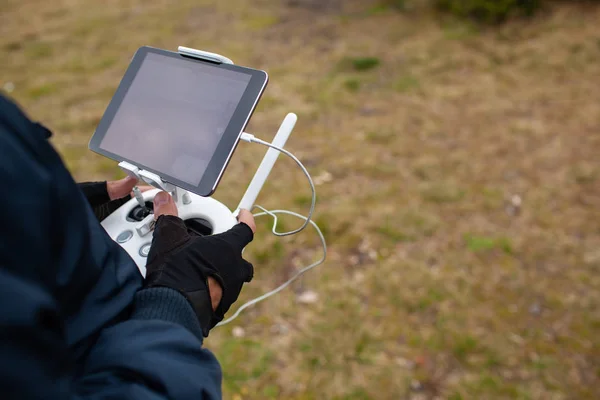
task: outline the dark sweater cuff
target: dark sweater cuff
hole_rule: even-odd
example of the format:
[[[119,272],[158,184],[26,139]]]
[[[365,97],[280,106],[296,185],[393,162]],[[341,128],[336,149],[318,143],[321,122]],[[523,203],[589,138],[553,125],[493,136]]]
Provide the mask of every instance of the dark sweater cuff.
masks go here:
[[[110,199],[107,188],[107,184],[106,180],[101,182],[86,182],[78,183],[79,188],[81,189],[89,203],[93,207],[101,205],[110,201]]]
[[[176,290],[164,287],[156,287],[139,290],[136,294],[134,304],[134,310],[131,317],[132,319],[155,320],[159,320],[176,323],[183,326],[191,332],[202,342],[203,338],[202,329],[195,313],[192,307],[188,301],[181,293]]]

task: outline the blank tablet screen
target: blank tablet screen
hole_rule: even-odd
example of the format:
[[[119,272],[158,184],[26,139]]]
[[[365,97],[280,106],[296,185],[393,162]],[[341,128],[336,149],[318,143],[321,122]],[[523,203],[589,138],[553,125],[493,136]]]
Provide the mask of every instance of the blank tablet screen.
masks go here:
[[[191,63],[149,52],[126,93],[99,146],[102,149],[173,177],[194,186],[198,185],[251,79],[251,75],[241,72],[222,69],[209,64]]]

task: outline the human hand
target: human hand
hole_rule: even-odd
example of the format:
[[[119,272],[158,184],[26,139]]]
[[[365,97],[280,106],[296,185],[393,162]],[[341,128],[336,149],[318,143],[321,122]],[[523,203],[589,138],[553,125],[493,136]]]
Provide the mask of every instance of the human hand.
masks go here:
[[[138,181],[135,177],[128,176],[124,178],[116,181],[107,181],[107,190],[110,200],[120,199],[129,195],[133,198],[132,189],[137,185]],[[142,193],[153,188],[153,186],[143,185],[138,187]]]
[[[253,214],[248,210],[244,209],[240,209],[237,219],[239,222],[244,223],[248,225],[254,234],[256,231],[256,226]]]
[[[241,251],[253,238],[253,228],[249,225],[255,226],[253,216],[240,212],[240,223],[225,233],[208,236],[191,236],[184,223],[177,215],[177,209],[171,196],[165,192],[160,192],[154,198],[154,209],[156,222],[151,249],[148,259],[145,287],[165,286],[178,290],[185,296],[193,307],[202,327],[204,336],[208,336],[208,331],[224,318],[225,314],[237,299],[244,283],[250,282],[253,276],[253,266],[242,258]]]
[[[154,199],[154,216],[155,220],[163,215],[178,216],[178,211],[175,203],[170,195],[166,192],[162,191],[157,194]],[[221,300],[223,291],[221,286],[217,280],[211,276],[208,276],[207,282],[213,311],[215,311]]]

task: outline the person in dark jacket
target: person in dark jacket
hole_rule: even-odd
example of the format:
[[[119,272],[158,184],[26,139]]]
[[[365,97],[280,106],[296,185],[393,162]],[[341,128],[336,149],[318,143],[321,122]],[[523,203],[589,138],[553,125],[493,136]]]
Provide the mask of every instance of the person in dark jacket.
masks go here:
[[[156,224],[145,280],[127,253],[106,234],[98,220],[126,200],[135,180],[76,184],[48,140],[50,132],[41,125],[29,120],[14,103],[0,95],[0,171],[2,204],[0,211],[0,396],[4,399],[221,399],[221,370],[216,357],[202,346],[204,339],[237,299],[244,283],[252,280],[253,266],[242,258],[241,251],[253,238],[255,227],[252,215],[246,210],[240,213],[239,224],[223,234],[201,237],[191,235],[180,218],[172,198],[165,192],[158,193],[154,199]]]

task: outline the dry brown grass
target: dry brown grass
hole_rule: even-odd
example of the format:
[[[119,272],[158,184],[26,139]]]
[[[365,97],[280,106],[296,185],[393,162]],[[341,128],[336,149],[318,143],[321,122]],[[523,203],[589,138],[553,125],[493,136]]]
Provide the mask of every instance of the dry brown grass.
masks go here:
[[[456,21],[442,20],[422,10],[404,14],[388,11],[373,13],[369,2],[277,1],[73,1],[5,0],[0,10],[1,85],[14,82],[13,96],[33,115],[55,130],[54,140],[77,179],[111,178],[117,173],[115,163],[90,153],[86,145],[134,50],[143,45],[174,49],[180,44],[224,53],[238,63],[268,70],[271,82],[249,130],[268,140],[287,111],[298,112],[299,122],[289,145],[309,165],[314,177],[329,172],[333,179],[319,186],[317,219],[325,228],[331,251],[326,266],[305,278],[301,286],[253,309],[233,324],[245,329],[245,338],[232,337],[232,326],[215,331],[207,342],[223,363],[225,396],[232,399],[378,399],[481,398],[564,399],[600,397],[600,164],[596,158],[600,148],[600,9],[583,5],[560,5],[531,21],[516,21],[497,29],[480,31]],[[267,234],[266,229],[253,244],[250,257],[257,269],[256,280],[242,296],[248,299],[281,281],[294,262],[290,252],[301,245],[310,250],[294,257],[309,257],[319,244],[310,234],[279,243]],[[282,161],[259,201],[267,207],[306,207],[304,180],[293,165]],[[216,196],[233,207],[262,153],[261,148],[241,146]],[[318,292],[321,301],[310,306],[296,302],[296,294],[307,287]],[[361,57],[376,57],[380,65],[360,71]],[[517,194],[523,205],[515,216],[508,199]]]

